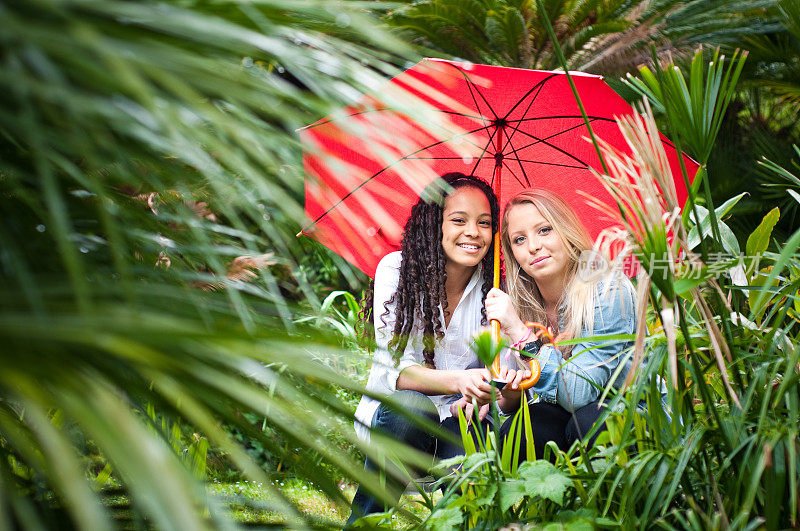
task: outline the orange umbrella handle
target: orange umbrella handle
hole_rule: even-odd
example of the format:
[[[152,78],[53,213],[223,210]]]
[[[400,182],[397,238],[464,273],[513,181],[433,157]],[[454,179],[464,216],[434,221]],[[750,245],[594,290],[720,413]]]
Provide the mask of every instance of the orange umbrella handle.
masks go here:
[[[541,368],[538,360],[534,358],[529,359],[529,364],[531,372],[531,377],[527,379],[520,382],[519,389],[526,390],[531,387],[537,383],[541,375]]]

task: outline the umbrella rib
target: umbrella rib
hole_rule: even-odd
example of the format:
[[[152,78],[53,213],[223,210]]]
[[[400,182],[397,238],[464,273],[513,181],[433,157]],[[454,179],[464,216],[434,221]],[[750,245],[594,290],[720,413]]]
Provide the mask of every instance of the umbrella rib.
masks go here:
[[[526,122],[531,121],[545,120],[562,119],[571,118],[583,120],[583,117],[580,115],[548,115],[546,116],[539,116],[535,117],[521,118],[517,120],[509,120],[508,123]],[[611,122],[615,122],[614,118],[610,118],[601,116],[594,116],[591,115],[587,116],[590,120]]]
[[[529,96],[533,91],[538,90],[540,93],[545,83],[554,77],[561,74],[551,74],[551,75],[540,81],[520,98],[505,115],[503,119],[507,119],[510,114],[521,104],[523,100]],[[536,96],[533,97],[530,105],[532,105],[538,95],[538,92]]]
[[[527,148],[574,129],[583,126],[583,121],[581,123],[568,129],[555,133],[552,135],[541,140],[538,140],[520,148],[516,148],[509,137],[508,143],[511,147],[511,152],[515,155],[514,159],[516,160],[525,179],[528,183],[528,186],[531,186],[530,181],[523,165],[522,164],[523,160],[519,158],[519,151]]]
[[[488,130],[492,125],[485,127],[480,127],[476,129],[462,133],[464,134],[454,136],[447,140],[449,142],[453,141],[453,139],[458,138],[466,139],[466,142],[479,149],[482,149],[485,153],[486,148],[481,146],[476,142],[470,139],[470,136],[482,130]],[[422,149],[427,149],[426,147]],[[491,135],[490,138],[491,141]]]
[[[318,223],[321,219],[334,210],[348,198],[375,178],[379,175],[393,166],[404,160],[412,159],[416,154],[442,144],[446,143],[450,139],[446,139],[432,143],[404,156],[388,165],[383,168],[365,180],[346,194],[338,201],[315,219],[300,232],[304,232]],[[479,128],[466,134],[470,134],[487,128]],[[484,148],[482,153],[486,153],[486,148]],[[482,159],[482,154],[478,161]],[[491,137],[489,143],[491,143]]]
[[[520,167],[520,170],[522,173],[528,186],[532,186],[530,180],[528,177],[523,165],[519,158],[518,151],[514,146],[509,137],[508,143],[511,147],[511,152],[515,154],[515,158]],[[512,171],[509,166],[508,170],[512,172],[512,175],[514,175],[513,171]],[[523,184],[520,182],[521,186]],[[516,174],[515,177],[516,179]],[[519,179],[518,180],[519,183]]]
[[[521,162],[533,164],[538,164],[559,167],[587,170],[589,169],[589,165],[573,165],[560,163],[540,161],[535,160],[521,159],[517,159]]]
[[[523,187],[531,187],[532,185],[530,181],[523,171],[523,175],[525,182],[522,181],[504,159],[502,164],[511,174],[518,183]],[[521,163],[520,166],[522,168]]]
[[[485,153],[487,148],[485,147],[481,148],[479,144],[469,139],[469,136],[482,130],[488,130],[491,126],[492,125],[481,127],[468,131],[456,136],[438,141],[426,146],[422,147],[415,151],[404,156],[385,168],[384,170],[401,161],[409,158],[418,153],[429,149],[444,143],[451,142],[455,138],[466,138],[466,141],[475,147],[481,149]],[[489,140],[491,142],[493,135],[492,133]],[[373,177],[377,176],[379,174],[375,174]]]
[[[527,108],[522,115],[524,118],[530,110],[544,86],[544,83],[553,76],[549,76],[549,77],[539,82],[532,88],[521,98],[518,101],[506,114],[503,119],[507,121],[508,117],[520,104],[524,100],[536,90],[536,94],[531,98]],[[519,120],[509,136],[506,141],[510,142],[522,123],[522,120]]]
[[[497,118],[497,114],[494,110],[489,102],[475,84],[474,84],[465,71],[458,66],[450,63],[445,63],[455,68],[463,77],[467,83],[467,85],[476,108],[476,111],[481,114],[482,118],[486,120],[482,112],[473,92],[473,88],[487,106],[491,114],[495,118]]]
[[[578,162],[588,169],[589,165],[588,164],[572,154],[558,147],[544,139],[539,138],[532,134],[525,131],[519,130],[522,134],[530,137],[539,142],[543,143],[548,146],[562,153]]]
[[[469,118],[477,120],[481,120],[486,121],[486,119],[479,111],[478,115],[473,115],[465,113],[460,113],[455,111],[438,109],[432,107],[431,110],[442,113],[449,114],[461,117]],[[487,126],[492,124],[488,123]]]
[[[490,134],[486,144],[483,148],[481,153],[479,157],[477,157],[477,161],[473,167],[470,174],[474,176],[478,166],[483,159],[489,148],[492,144],[494,138],[497,132],[497,128],[494,128]],[[494,185],[491,182],[490,185]]]
[[[543,120],[572,119],[581,120],[578,124],[548,137],[546,138],[551,138],[560,134],[567,132],[585,125],[585,123],[582,116],[578,115],[553,115],[549,116],[543,116],[539,117],[523,118],[516,120],[509,121],[509,123],[516,123],[514,130],[514,134],[524,122]],[[589,116],[587,117],[591,122],[598,121],[615,122],[615,120],[604,117],[596,116]],[[513,137],[513,133],[509,136],[509,140]]]
[[[299,129],[299,131],[309,130],[320,126],[339,121],[346,118],[349,118],[373,112],[381,112],[385,111],[394,112],[405,115],[404,113],[399,113],[399,111],[390,107],[381,107],[383,108],[365,109],[348,114],[339,116],[333,118],[323,119],[315,123]],[[448,114],[478,120],[485,120],[485,117],[479,113],[478,115],[473,115],[465,113],[460,113],[455,111],[439,109],[431,106],[428,110],[440,113]]]
[[[452,156],[454,157],[440,157],[436,156],[424,157],[418,157],[410,156],[405,158],[408,160],[463,160],[465,157]],[[493,159],[493,156],[485,156],[485,151],[483,156],[477,157],[471,157],[473,158],[477,158],[481,160],[488,159]]]
[[[482,130],[488,130],[493,127],[490,123],[488,126],[480,127],[449,138],[422,148],[400,159],[393,164],[405,159],[411,158],[415,154],[428,149],[442,143],[451,142],[456,138],[461,138],[466,140],[466,142],[475,147],[482,150],[481,158],[483,158],[483,154],[485,154],[489,147],[494,136],[494,133],[490,134],[487,146],[483,147],[476,142],[470,139],[472,135],[481,131]],[[431,158],[451,159],[446,157],[433,157]]]
[[[324,125],[342,120],[343,119],[374,112],[390,111],[394,111],[396,110],[389,107],[381,107],[383,108],[365,109],[352,112],[352,113],[321,120],[315,123],[300,129],[298,131],[309,130]]]
[[[491,127],[491,122],[489,122],[480,110],[478,102],[474,95],[472,90],[472,86],[471,82],[467,79],[469,89],[471,98],[472,98],[476,108],[476,111],[480,114],[481,118],[480,119],[484,121],[484,129],[488,131],[489,127]],[[490,112],[494,113],[490,106]],[[493,136],[493,134],[490,134],[490,140]]]
[[[552,134],[552,135],[539,139],[526,145],[520,147],[518,150],[523,150],[542,142],[558,136],[565,133],[581,127],[585,125],[584,122],[582,122],[574,126]],[[594,119],[590,118],[590,122],[594,121]]]

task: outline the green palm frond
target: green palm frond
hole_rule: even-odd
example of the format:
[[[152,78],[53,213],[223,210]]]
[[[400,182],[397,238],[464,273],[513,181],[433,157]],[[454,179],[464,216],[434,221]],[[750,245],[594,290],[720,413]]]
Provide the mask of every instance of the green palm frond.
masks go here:
[[[766,157],[761,162],[762,170],[758,173],[760,184],[765,190],[764,196],[777,203],[784,219],[788,218],[790,226],[797,226],[796,221],[800,212],[800,200],[796,199],[800,196],[800,165],[798,161],[800,157],[800,147],[794,145],[795,158],[791,162],[791,170]]]
[[[780,29],[780,23],[773,11],[777,0],[767,0],[755,2],[743,2],[739,0],[696,0],[689,2],[681,2],[674,0],[662,0],[649,2],[640,2],[625,15],[630,27],[615,33],[609,31],[604,37],[600,36],[582,53],[578,64],[582,70],[619,75],[633,70],[650,59],[650,48],[655,48],[659,58],[667,60],[690,55],[698,44],[735,47],[744,37],[761,35]]]
[[[360,460],[335,441],[378,455],[354,439],[351,407],[332,386],[358,393],[356,380],[328,369],[324,357],[341,356],[338,340],[294,322],[301,308],[319,307],[319,296],[300,266],[315,254],[293,236],[303,221],[301,153],[294,131],[378,85],[398,70],[384,59],[414,60],[405,44],[377,27],[360,4],[320,1],[288,3],[281,0],[164,3],[88,0],[0,1],[0,241],[0,527],[40,528],[60,525],[66,516],[76,528],[110,529],[119,515],[106,498],[120,488],[140,525],[169,529],[230,527],[227,503],[211,496],[190,463],[177,456],[169,426],[186,425],[249,478],[269,486],[271,471],[259,466],[223,425],[279,455],[333,500],[345,503],[336,482],[343,474],[380,490],[376,476],[364,473]],[[268,505],[289,527],[306,527],[311,520],[275,489]],[[254,429],[246,415],[258,417],[270,431]],[[90,466],[90,453],[105,466],[100,474]],[[290,448],[301,448],[306,459],[296,459]]]
[[[776,9],[779,0],[744,1],[740,0],[695,0],[688,2],[673,0],[642,1],[604,0],[582,0],[560,1],[548,0],[543,6],[571,68],[609,75],[627,72],[649,60],[651,46],[655,47],[660,57],[689,54],[700,43],[717,46],[735,43],[748,36],[759,36],[782,29]],[[396,8],[385,18],[389,25],[401,29],[405,35],[432,50],[469,60],[499,65],[549,69],[559,66],[535,2],[514,0],[423,0]],[[524,29],[523,35],[518,34],[521,22]]]
[[[770,34],[753,36],[747,40],[748,47],[752,48],[755,65],[752,72],[748,75],[753,85],[764,88],[777,99],[777,104],[796,111],[800,98],[800,68],[796,59],[800,53],[800,9],[795,2],[782,1],[777,3],[776,15],[781,26]]]
[[[465,59],[475,61],[482,61],[488,49],[488,39],[484,32],[486,15],[489,8],[485,0],[470,0],[463,2],[456,0],[440,0],[436,2],[421,2],[398,8],[388,13],[384,20],[392,27],[396,28],[404,35],[419,42],[423,46]]]

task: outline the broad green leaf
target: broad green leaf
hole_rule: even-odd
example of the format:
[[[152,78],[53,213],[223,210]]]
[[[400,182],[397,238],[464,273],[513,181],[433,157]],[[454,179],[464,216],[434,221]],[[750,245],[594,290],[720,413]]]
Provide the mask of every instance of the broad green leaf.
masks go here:
[[[596,528],[592,521],[586,518],[582,517],[577,517],[570,520],[564,524],[564,531],[590,531]]]
[[[764,281],[764,285],[769,286],[775,285],[778,275],[782,274],[784,269],[800,247],[800,229],[790,237],[782,249],[774,266],[771,267],[768,277]],[[764,304],[774,296],[766,290],[752,290],[750,300],[751,317],[754,315],[760,315],[764,310]],[[758,296],[754,300],[754,295]]]
[[[674,283],[674,288],[676,295],[683,297],[694,288],[706,281],[709,277],[704,274],[700,275],[693,275],[692,278],[678,278]]]
[[[352,525],[352,529],[392,529],[392,511],[381,512],[370,514],[359,519]]]
[[[472,468],[477,464],[487,459],[487,454],[481,453],[474,453],[466,456],[463,460],[462,468],[466,470]]]
[[[523,463],[519,468],[519,476],[525,483],[526,493],[531,496],[537,496],[551,500],[559,505],[563,505],[563,498],[566,491],[572,484],[571,480],[566,475],[559,471],[551,463],[544,461],[538,460],[532,463],[530,462]]]
[[[461,526],[463,520],[461,511],[457,506],[445,509],[435,511],[428,520],[425,521],[425,528],[434,531],[450,531]]]
[[[528,494],[526,484],[523,480],[513,479],[501,481],[499,495],[499,501],[501,510],[505,512],[522,500],[525,495]]]
[[[726,251],[735,254],[740,252],[738,241],[734,234],[726,224],[721,221],[739,201],[747,193],[745,192],[727,200],[715,210],[720,230],[720,235],[722,239],[721,244]],[[697,226],[702,227],[702,236],[705,237],[711,235],[711,222],[708,209],[700,205],[694,205],[700,217],[699,223],[694,218],[694,212],[689,212],[689,219],[695,222],[695,226],[689,231],[688,238],[689,249],[694,249],[700,242],[700,233]]]
[[[493,482],[482,488],[476,486],[476,490],[478,491],[477,496],[473,499],[477,506],[481,506],[493,504],[495,499],[495,496],[498,490],[498,483]],[[500,484],[504,485],[506,482],[504,481]]]
[[[721,221],[718,221],[718,225],[720,232],[722,246],[725,251],[735,256],[740,255],[740,248],[737,237],[727,224]]]
[[[715,213],[720,219],[726,216],[732,209],[748,192],[743,192],[743,193],[728,199],[721,205],[715,208]]]
[[[778,207],[775,207],[764,217],[759,225],[748,238],[746,245],[746,254],[751,257],[766,251],[768,247],[773,229],[780,217],[780,211]]]

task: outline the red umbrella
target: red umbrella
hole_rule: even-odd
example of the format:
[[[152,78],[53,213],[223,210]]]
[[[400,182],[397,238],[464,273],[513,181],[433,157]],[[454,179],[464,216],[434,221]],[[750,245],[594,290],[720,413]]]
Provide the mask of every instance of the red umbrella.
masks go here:
[[[533,186],[553,190],[575,208],[592,237],[618,222],[588,205],[587,197],[613,204],[613,200],[589,168],[603,170],[564,73],[478,65],[427,58],[395,78],[375,94],[363,97],[358,103],[301,130],[300,137],[307,149],[303,163],[310,177],[306,182],[306,213],[311,222],[301,231],[315,238],[371,276],[382,256],[399,248],[402,228],[423,188],[438,176],[453,171],[480,176],[491,183],[502,204],[522,189]],[[595,135],[625,153],[630,152],[613,118],[631,114],[635,111],[597,75],[571,73]],[[674,173],[680,202],[687,198],[674,145],[661,136]],[[699,166],[685,156],[686,169],[692,177]]]

